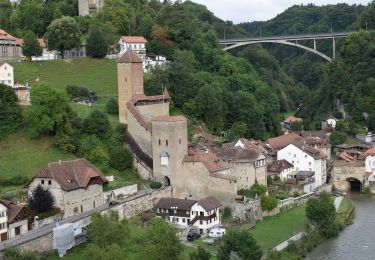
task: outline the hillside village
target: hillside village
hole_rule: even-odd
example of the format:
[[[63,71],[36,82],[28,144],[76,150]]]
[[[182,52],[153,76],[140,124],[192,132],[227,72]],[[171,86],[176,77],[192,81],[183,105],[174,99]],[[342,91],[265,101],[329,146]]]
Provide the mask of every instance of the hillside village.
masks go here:
[[[253,259],[277,259],[285,254],[289,257],[307,253],[287,251],[292,240],[303,245],[316,235],[313,247],[334,236],[352,221],[354,208],[352,201],[346,195],[352,192],[375,194],[375,137],[369,128],[350,134],[342,129],[353,122],[337,116],[337,111],[328,110],[312,124],[311,118],[302,117],[305,108],[296,107],[287,113],[280,113],[280,107],[272,102],[276,96],[267,84],[258,80],[245,91],[240,88],[232,92],[225,88],[215,93],[220,85],[205,83],[197,93],[192,90],[202,81],[224,81],[225,70],[232,71],[228,85],[239,85],[244,72],[227,66],[240,66],[246,59],[235,58],[216,47],[208,59],[208,48],[193,46],[203,55],[189,65],[190,54],[179,50],[173,55],[168,54],[169,38],[162,39],[163,46],[155,44],[160,35],[122,35],[97,58],[89,42],[61,49],[48,47],[48,38],[33,38],[38,52],[23,54],[30,43],[27,38],[17,38],[0,27],[0,109],[7,111],[0,135],[0,149],[7,153],[12,145],[9,138],[18,138],[22,135],[37,142],[47,136],[52,139],[42,148],[52,155],[34,163],[38,168],[26,168],[28,176],[14,175],[0,180],[0,258],[11,259],[13,254],[23,257],[27,254],[45,255],[52,259],[76,254],[80,257],[92,258],[91,246],[106,253],[97,259],[105,259],[111,251],[116,259],[139,259],[147,255],[146,249],[139,248],[141,240],[149,239],[155,246],[149,259],[247,259],[242,250],[255,252]],[[50,85],[42,70],[50,65],[71,66],[78,61],[96,66],[94,58],[105,63],[117,88],[115,93],[98,78],[99,89],[91,84],[77,85],[60,82],[66,88],[62,90]],[[198,78],[183,77],[191,64],[204,63],[216,52],[224,56],[218,69],[223,75],[213,76],[203,69]],[[96,17],[106,10],[107,1],[79,1],[77,10],[80,17]],[[314,219],[315,212],[309,213],[313,203],[321,203],[331,215],[318,220]],[[275,234],[266,235],[268,227],[262,227],[271,219],[275,220]],[[249,241],[242,249],[227,249],[227,243],[240,244],[240,240]],[[83,69],[62,76],[72,78],[82,73]],[[0,164],[0,170],[11,163],[8,156]],[[184,86],[176,86],[170,78],[177,78]],[[296,218],[293,224],[281,221],[285,218]],[[221,101],[219,97],[226,91],[229,99]],[[163,35],[164,26],[157,32]],[[108,235],[108,242],[100,243]],[[259,99],[247,94],[260,95]],[[160,243],[159,236],[167,243]],[[274,115],[272,108],[279,109]]]

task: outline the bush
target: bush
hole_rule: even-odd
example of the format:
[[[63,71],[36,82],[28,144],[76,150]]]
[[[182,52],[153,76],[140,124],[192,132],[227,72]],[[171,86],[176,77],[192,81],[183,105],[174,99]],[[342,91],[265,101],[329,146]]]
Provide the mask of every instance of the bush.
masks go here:
[[[153,189],[158,189],[162,187],[162,183],[156,181],[152,181],[150,184],[150,187]]]
[[[244,195],[246,197],[253,198],[256,196],[260,196],[264,195],[267,191],[267,187],[263,185],[256,183],[250,188],[252,189],[242,189],[238,191],[239,196],[240,195]]]
[[[345,143],[345,142],[347,135],[345,133],[337,131],[333,132],[329,138],[332,145],[336,145]]]
[[[268,212],[276,208],[278,203],[278,201],[275,197],[271,196],[262,196],[261,199],[261,207],[263,211],[268,211]]]
[[[90,94],[89,90],[85,87],[83,87],[72,85],[67,85],[66,87],[66,91],[70,99],[71,100],[76,99],[81,100],[85,100],[89,98]]]
[[[21,175],[16,175],[11,177],[5,178],[0,178],[0,186],[15,186],[22,185],[26,184],[29,180],[29,178],[25,176]]]
[[[118,115],[119,111],[118,100],[113,98],[111,98],[111,100],[110,98],[106,104],[106,109],[107,113],[111,114]]]
[[[107,115],[97,110],[95,110],[91,112],[91,114],[84,120],[83,125],[83,130],[88,134],[96,135],[98,138],[102,139],[106,139],[110,137],[112,133],[112,128],[111,126]]]

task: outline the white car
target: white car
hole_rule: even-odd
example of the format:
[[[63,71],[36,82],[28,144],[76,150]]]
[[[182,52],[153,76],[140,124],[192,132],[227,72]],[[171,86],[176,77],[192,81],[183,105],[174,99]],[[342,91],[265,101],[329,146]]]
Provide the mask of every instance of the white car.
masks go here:
[[[211,230],[210,229],[209,236],[209,237],[214,238],[223,238],[223,237],[225,234],[225,229],[221,228],[215,228]]]

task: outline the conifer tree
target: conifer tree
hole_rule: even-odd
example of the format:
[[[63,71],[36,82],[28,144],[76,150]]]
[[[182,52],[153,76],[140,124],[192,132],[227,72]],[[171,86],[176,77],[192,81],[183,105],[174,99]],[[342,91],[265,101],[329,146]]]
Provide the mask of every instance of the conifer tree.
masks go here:
[[[40,213],[46,212],[52,209],[54,205],[54,198],[50,191],[49,190],[44,188],[40,185],[38,185],[33,191],[28,203],[30,208],[35,211],[35,212]]]

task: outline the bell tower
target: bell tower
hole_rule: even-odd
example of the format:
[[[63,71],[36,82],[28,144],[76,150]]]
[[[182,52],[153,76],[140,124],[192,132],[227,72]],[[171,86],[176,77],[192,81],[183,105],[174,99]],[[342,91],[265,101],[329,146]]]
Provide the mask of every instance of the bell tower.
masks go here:
[[[127,124],[127,102],[131,100],[134,95],[144,95],[143,84],[143,71],[142,60],[131,50],[129,50],[123,54],[123,55],[118,61],[117,66],[118,84],[119,118],[120,123]]]

